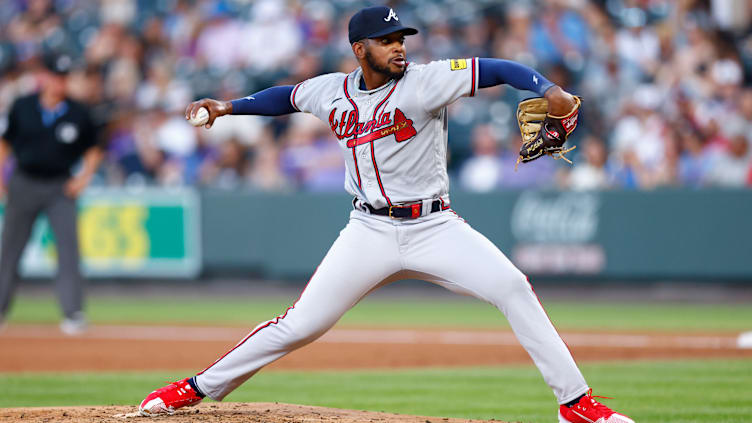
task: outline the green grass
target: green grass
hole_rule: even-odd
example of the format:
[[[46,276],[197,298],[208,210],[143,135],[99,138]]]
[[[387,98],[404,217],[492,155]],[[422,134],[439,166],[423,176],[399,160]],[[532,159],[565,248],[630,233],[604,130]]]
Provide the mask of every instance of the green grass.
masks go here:
[[[614,301],[584,304],[580,302],[544,301],[547,311],[559,329],[593,329],[659,331],[673,330],[690,331],[739,331],[752,329],[752,307],[742,304],[691,304],[661,303],[645,304]],[[193,298],[133,297],[96,296],[89,299],[86,310],[94,323],[221,325],[253,326],[259,322],[270,319],[284,311],[296,298],[262,297],[229,298],[215,297],[207,299]],[[489,305],[477,300],[459,297],[455,300],[438,300],[367,298],[344,316],[341,324],[353,326],[382,326],[504,328],[508,325],[499,311]],[[22,296],[16,299],[9,321],[20,323],[52,323],[59,321],[60,313],[53,296]]]
[[[262,372],[230,395],[225,401],[242,402],[280,402],[433,416],[490,419],[531,423],[549,423],[555,420],[555,400],[536,369],[530,366],[503,368],[430,369],[390,371]],[[604,401],[613,408],[625,412],[639,422],[684,423],[748,423],[752,410],[749,394],[752,384],[752,360],[710,361],[641,362],[586,364],[581,367],[590,384],[601,394],[616,398]],[[185,373],[128,372],[124,373],[39,374],[0,374],[0,407],[39,406],[137,404],[145,394],[159,385],[163,380],[181,378]]]

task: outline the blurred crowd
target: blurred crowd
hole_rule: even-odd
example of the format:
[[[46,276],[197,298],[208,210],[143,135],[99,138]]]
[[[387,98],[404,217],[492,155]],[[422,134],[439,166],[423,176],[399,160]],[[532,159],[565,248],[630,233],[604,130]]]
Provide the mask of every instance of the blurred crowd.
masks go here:
[[[538,1],[409,0],[388,2],[405,22],[420,29],[420,34],[407,39],[408,59],[420,63],[442,58],[491,57],[514,60],[536,68],[554,82],[584,99],[580,127],[572,137],[574,166],[546,158],[514,168],[521,141],[513,113],[519,101],[534,95],[504,86],[482,89],[475,98],[450,105],[449,166],[453,189],[480,191],[527,188],[614,189],[649,189],[666,186],[701,187],[752,187],[752,1],[746,0],[560,0]],[[308,114],[272,118],[245,116],[219,119],[211,130],[193,128],[182,116],[187,103],[200,97],[235,99],[273,85],[293,84],[319,74],[336,71],[349,72],[357,67],[347,40],[347,21],[353,12],[372,3],[355,0],[4,0],[0,12],[0,130],[12,100],[36,89],[35,70],[46,52],[68,53],[78,64],[69,79],[70,96],[92,105],[108,155],[95,183],[114,186],[191,185],[230,189],[342,191],[345,171],[339,147],[326,126]]]

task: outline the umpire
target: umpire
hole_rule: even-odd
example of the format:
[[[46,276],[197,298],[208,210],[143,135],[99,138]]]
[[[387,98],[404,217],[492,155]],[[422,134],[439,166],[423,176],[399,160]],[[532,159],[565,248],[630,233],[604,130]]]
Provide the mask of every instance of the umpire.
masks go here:
[[[80,272],[76,198],[87,186],[103,158],[103,151],[97,144],[97,130],[87,107],[66,97],[68,74],[73,64],[71,57],[64,55],[50,55],[43,58],[44,66],[38,74],[41,89],[38,93],[17,99],[10,108],[6,130],[0,139],[0,170],[11,153],[15,158],[16,165],[6,184],[4,176],[0,171],[0,197],[6,197],[0,256],[0,325],[4,321],[18,281],[18,267],[23,250],[30,236],[33,224],[41,211],[47,215],[56,239],[58,270],[55,287],[64,316],[59,328],[66,334],[73,335],[86,331],[87,324],[83,311],[83,280]],[[80,171],[72,177],[71,168],[83,158]]]

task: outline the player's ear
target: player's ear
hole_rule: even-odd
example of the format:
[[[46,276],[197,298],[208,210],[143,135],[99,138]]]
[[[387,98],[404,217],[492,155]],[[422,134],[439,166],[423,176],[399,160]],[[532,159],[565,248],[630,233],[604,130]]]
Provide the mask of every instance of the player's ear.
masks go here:
[[[360,40],[362,41],[357,41],[353,43],[352,44],[352,49],[355,56],[359,59],[363,59],[366,55],[366,51],[365,40]]]

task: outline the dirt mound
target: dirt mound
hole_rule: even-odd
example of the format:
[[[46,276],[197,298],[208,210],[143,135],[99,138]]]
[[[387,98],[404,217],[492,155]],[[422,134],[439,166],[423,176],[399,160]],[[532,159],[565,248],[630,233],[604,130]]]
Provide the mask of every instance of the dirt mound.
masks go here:
[[[13,408],[0,410],[0,422],[26,422],[37,423],[66,422],[145,423],[150,422],[171,423],[219,422],[228,423],[236,422],[251,423],[311,423],[315,422],[360,423],[479,423],[485,421],[475,420],[404,415],[388,413],[337,409],[320,407],[273,403],[208,403],[178,411],[175,415],[151,418],[138,416],[136,408],[132,406],[70,407],[46,408]],[[505,423],[495,419],[493,423]]]

